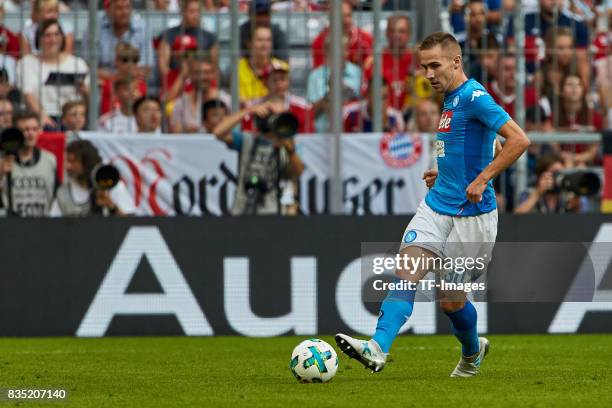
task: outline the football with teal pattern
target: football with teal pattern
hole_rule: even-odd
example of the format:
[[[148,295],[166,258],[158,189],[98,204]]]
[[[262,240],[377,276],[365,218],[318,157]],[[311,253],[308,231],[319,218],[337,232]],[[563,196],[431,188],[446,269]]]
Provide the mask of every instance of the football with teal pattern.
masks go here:
[[[326,342],[315,338],[303,341],[294,348],[291,356],[290,367],[291,372],[298,381],[306,383],[317,383],[326,382],[332,379],[336,373],[338,366],[338,358],[336,353],[332,346]]]

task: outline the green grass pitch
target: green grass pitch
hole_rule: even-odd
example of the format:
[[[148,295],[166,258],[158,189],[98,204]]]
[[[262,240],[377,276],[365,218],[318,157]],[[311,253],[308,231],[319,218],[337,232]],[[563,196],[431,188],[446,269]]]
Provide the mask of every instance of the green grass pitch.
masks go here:
[[[0,339],[0,388],[66,388],[68,401],[52,403],[2,401],[0,406],[141,407],[340,407],[438,407],[466,406],[507,407],[612,407],[612,335],[508,336],[492,335],[490,352],[479,376],[469,379],[452,379],[447,377],[459,358],[458,342],[450,336],[400,336],[392,349],[392,360],[380,374],[373,374],[341,354],[338,372],[331,382],[323,384],[299,384],[288,370],[291,350],[304,338],[290,337],[262,339],[235,337],[190,338],[184,337],[78,339],[74,338]],[[321,338],[336,346],[331,337]]]

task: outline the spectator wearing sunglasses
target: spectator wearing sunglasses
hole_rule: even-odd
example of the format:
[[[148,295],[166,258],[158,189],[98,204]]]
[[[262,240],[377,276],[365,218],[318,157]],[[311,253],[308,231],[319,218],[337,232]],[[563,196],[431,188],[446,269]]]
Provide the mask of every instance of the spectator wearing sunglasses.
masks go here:
[[[125,42],[117,43],[115,50],[115,65],[117,70],[116,74],[109,78],[103,80],[101,92],[101,114],[105,114],[120,106],[120,101],[113,91],[113,84],[117,78],[129,78],[135,81],[136,98],[147,94],[147,87],[146,83],[137,73],[137,68],[139,60],[139,52],[132,44]]]

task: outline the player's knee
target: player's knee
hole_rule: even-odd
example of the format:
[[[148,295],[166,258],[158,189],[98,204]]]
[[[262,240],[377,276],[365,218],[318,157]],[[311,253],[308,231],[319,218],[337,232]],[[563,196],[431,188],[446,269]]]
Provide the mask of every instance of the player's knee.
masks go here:
[[[465,301],[446,301],[444,302],[439,302],[440,307],[444,313],[452,313],[456,311],[461,310],[465,305]]]
[[[433,256],[430,252],[419,247],[413,246],[409,246],[400,251],[400,255],[401,259],[400,264],[402,267],[396,269],[395,274],[398,278],[413,282],[418,282],[426,274],[427,270],[426,266],[427,264],[426,259]]]

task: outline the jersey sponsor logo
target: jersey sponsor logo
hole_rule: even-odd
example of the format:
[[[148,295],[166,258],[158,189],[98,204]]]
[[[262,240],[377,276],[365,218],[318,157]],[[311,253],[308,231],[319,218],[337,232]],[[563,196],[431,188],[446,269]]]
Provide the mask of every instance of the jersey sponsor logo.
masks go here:
[[[446,133],[451,131],[451,122],[453,115],[453,111],[446,111],[442,113],[439,123],[438,131]]]
[[[484,95],[487,93],[485,92],[480,90],[476,90],[472,92],[471,102],[475,100],[474,99]]]
[[[415,163],[422,155],[422,141],[420,135],[413,135],[405,133],[386,133],[382,135],[379,147],[380,153],[386,164],[390,167],[397,168],[408,167]]]

